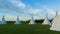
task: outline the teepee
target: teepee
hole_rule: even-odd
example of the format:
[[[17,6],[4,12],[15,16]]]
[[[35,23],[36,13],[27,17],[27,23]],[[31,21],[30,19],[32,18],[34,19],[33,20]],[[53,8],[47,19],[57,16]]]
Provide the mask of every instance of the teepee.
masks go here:
[[[3,15],[3,17],[1,23],[2,24],[7,24],[5,19]]]
[[[46,16],[45,19],[42,24],[45,25],[51,25],[50,20],[48,18],[48,14],[46,12]]]
[[[36,24],[33,18],[33,16],[32,16],[30,21],[29,24]]]
[[[60,15],[57,14],[57,11],[56,14],[56,15],[52,22],[52,24],[50,28],[50,30],[59,31],[60,31]]]
[[[15,23],[13,24],[21,24],[20,20],[19,22],[19,17],[17,17],[17,19]]]

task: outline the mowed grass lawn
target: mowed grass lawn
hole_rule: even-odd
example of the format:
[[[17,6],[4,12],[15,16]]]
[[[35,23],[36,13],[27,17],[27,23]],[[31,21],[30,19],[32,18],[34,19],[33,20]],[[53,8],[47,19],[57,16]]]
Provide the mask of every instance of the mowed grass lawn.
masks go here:
[[[49,30],[50,26],[46,25],[36,24],[31,25],[27,24],[21,24],[17,25],[13,24],[0,24],[0,34],[60,34],[60,32],[55,31],[51,31]]]

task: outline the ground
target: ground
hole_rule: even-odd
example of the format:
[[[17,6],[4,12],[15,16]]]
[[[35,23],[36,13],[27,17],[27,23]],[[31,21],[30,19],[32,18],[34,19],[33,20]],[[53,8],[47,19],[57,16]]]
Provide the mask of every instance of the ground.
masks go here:
[[[21,24],[17,25],[13,24],[4,24],[2,25],[1,23],[0,28],[0,34],[60,34],[60,32],[54,31],[49,30],[50,26],[48,25],[36,24],[31,25],[27,24]]]

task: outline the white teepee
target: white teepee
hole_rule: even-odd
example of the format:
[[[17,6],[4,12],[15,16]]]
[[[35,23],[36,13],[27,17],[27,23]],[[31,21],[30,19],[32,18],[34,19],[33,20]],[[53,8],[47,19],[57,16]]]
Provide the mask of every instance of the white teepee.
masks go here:
[[[29,23],[30,24],[36,24],[33,18],[33,17],[32,15],[31,20]]]
[[[17,17],[17,19],[15,23],[13,24],[21,24],[20,20],[19,22],[19,17]]]
[[[60,31],[60,15],[57,14],[57,11],[56,14],[56,15],[52,22],[52,24],[50,28],[50,30],[59,31]]]
[[[48,18],[48,14],[46,12],[46,16],[45,19],[42,24],[45,25],[51,25],[50,20]]]
[[[1,23],[3,24],[7,24],[5,19],[3,15],[3,17]]]

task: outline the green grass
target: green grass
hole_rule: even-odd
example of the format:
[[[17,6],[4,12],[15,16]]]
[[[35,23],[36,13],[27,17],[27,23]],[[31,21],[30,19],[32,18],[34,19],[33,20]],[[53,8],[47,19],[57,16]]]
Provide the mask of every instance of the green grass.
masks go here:
[[[55,31],[51,31],[49,30],[50,26],[46,25],[36,24],[32,25],[26,24],[21,24],[17,25],[11,24],[2,25],[1,23],[0,28],[0,34],[60,34],[60,32]]]

